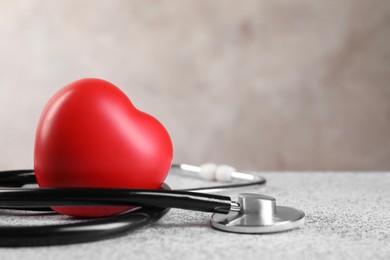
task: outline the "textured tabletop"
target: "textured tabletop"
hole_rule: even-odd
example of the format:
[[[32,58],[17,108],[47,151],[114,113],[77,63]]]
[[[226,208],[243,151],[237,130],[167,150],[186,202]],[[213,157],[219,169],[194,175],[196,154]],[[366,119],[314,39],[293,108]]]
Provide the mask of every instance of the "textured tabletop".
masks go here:
[[[210,214],[206,213],[178,210],[172,210],[163,218],[153,225],[141,228],[124,236],[104,241],[64,246],[25,248],[0,248],[0,259],[108,259],[268,259],[390,259],[390,173],[318,173],[314,172],[300,173],[289,173],[259,173],[267,178],[267,185],[260,187],[231,190],[225,193],[233,197],[242,192],[256,192],[276,197],[278,205],[293,206],[306,212],[306,224],[301,228],[287,232],[263,235],[230,234],[212,229],[209,224]],[[0,225],[39,225],[68,222],[68,218],[54,215],[47,216],[16,214],[2,210],[0,217]],[[167,181],[173,188],[178,188],[210,184],[190,177],[180,177],[172,174]]]

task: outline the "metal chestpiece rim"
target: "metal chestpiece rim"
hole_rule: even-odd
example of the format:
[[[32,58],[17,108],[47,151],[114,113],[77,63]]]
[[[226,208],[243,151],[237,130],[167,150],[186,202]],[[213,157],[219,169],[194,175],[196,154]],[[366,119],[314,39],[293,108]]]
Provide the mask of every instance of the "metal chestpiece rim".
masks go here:
[[[211,218],[211,224],[213,228],[228,232],[241,233],[272,233],[290,230],[298,227],[304,224],[305,218],[305,213],[295,208],[280,206],[276,206],[276,202],[275,198],[266,195],[246,193],[242,193],[238,195],[238,201],[241,206],[240,212],[236,212],[232,211],[226,215],[226,214],[214,213]]]

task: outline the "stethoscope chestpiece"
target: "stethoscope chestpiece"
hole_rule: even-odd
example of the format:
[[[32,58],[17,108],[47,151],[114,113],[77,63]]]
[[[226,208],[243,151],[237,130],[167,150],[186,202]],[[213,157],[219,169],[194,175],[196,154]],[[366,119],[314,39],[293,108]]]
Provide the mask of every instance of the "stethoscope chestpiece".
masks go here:
[[[238,194],[238,201],[241,208],[239,212],[232,211],[226,215],[218,213],[212,215],[211,220],[211,224],[213,228],[228,232],[239,233],[246,233],[250,234],[259,233],[272,233],[290,230],[298,227],[304,223],[305,219],[305,213],[297,209],[283,206],[276,206],[276,202],[275,198],[266,195],[246,193]]]

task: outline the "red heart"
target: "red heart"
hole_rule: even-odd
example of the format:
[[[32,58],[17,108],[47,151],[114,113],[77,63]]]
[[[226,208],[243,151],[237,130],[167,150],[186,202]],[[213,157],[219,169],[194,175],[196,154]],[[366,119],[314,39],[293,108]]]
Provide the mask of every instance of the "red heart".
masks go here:
[[[50,99],[41,116],[36,134],[34,157],[34,167],[39,187],[84,187],[107,188],[143,188],[158,189],[166,178],[171,165],[173,152],[171,140],[167,132],[160,122],[151,116],[136,109],[126,95],[119,89],[109,82],[98,79],[82,79],[68,85],[60,90]],[[59,213],[75,216],[107,216],[121,212],[130,208],[126,207],[106,207],[52,207]]]

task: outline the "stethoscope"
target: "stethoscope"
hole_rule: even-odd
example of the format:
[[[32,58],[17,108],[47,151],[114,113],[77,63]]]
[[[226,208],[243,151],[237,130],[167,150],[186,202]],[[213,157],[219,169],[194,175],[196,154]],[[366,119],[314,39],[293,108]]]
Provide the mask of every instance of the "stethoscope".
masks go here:
[[[260,176],[249,173],[239,172],[232,167],[225,165],[205,164],[198,167],[186,164],[175,164],[170,168],[176,172],[195,175],[207,180],[212,180],[230,183],[224,185],[176,190],[172,190],[164,183],[161,190],[127,189],[65,188],[27,188],[22,186],[37,183],[33,170],[24,170],[4,171],[0,172],[0,209],[51,211],[50,206],[118,206],[128,205],[138,207],[122,214],[75,223],[41,226],[16,227],[12,226],[0,227],[0,246],[34,246],[68,244],[96,241],[125,234],[135,229],[154,222],[162,217],[172,208],[176,208],[214,213],[210,221],[212,227],[226,232],[256,234],[272,233],[290,230],[304,224],[305,213],[292,207],[277,206],[274,197],[251,193],[243,193],[238,195],[238,201],[233,201],[230,197],[202,192],[219,191],[231,188],[245,187],[265,184],[266,180]]]

